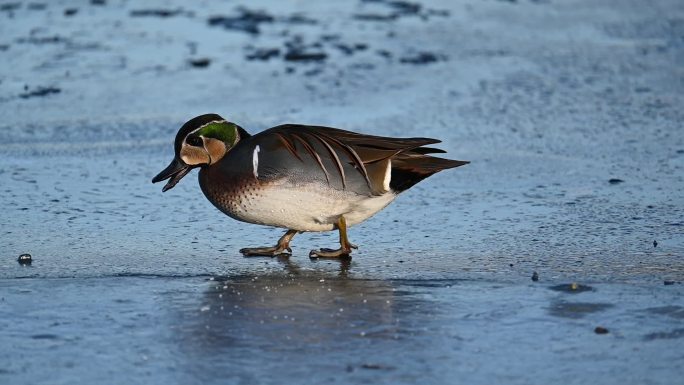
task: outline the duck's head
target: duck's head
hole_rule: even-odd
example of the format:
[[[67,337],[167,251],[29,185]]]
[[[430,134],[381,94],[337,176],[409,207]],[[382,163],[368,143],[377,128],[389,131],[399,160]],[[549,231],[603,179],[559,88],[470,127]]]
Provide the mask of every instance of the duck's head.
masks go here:
[[[242,128],[235,124],[227,121],[217,114],[206,114],[195,117],[184,124],[177,133],[174,146],[175,156],[170,165],[152,179],[153,184],[168,179],[170,179],[161,191],[166,191],[172,188],[186,175],[194,168],[216,164],[241,139],[249,135]]]

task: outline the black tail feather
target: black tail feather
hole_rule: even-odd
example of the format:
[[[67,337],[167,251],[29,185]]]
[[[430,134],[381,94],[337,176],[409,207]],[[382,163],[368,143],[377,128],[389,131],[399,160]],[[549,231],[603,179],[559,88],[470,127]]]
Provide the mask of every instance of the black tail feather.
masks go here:
[[[428,147],[419,147],[411,150],[411,152],[421,154],[446,153],[446,151],[441,149]]]
[[[411,187],[426,178],[438,172],[446,169],[458,167],[469,163],[468,161],[452,160],[422,155],[414,156],[399,157],[392,160],[392,166],[390,186],[395,192],[401,192]],[[416,152],[415,149],[411,152]]]

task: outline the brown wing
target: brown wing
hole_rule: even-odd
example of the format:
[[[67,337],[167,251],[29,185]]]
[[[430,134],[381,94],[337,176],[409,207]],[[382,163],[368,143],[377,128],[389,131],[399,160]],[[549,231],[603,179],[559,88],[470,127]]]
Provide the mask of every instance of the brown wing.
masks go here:
[[[303,162],[308,160],[323,172],[328,183],[340,181],[343,189],[350,188],[354,191],[375,194],[381,194],[387,191],[386,175],[387,167],[391,167],[390,187],[397,191],[402,191],[428,176],[443,169],[462,165],[468,162],[455,161],[431,157],[425,154],[445,151],[421,146],[440,142],[439,140],[428,138],[393,138],[361,134],[329,127],[298,125],[281,125],[265,131],[258,135],[274,135],[292,156]]]

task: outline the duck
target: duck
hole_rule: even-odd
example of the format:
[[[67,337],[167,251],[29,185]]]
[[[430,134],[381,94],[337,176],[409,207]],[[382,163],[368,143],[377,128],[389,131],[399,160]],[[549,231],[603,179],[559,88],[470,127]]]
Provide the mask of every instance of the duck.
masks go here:
[[[252,135],[240,126],[212,112],[189,119],[177,132],[174,143],[175,156],[169,165],[152,179],[153,184],[167,180],[161,192],[169,191],[194,169],[199,169],[198,178],[201,191],[216,208],[237,221],[286,229],[285,233],[274,246],[241,248],[240,253],[245,256],[289,257],[292,253],[290,243],[295,235],[306,232],[338,231],[340,248],[335,249],[323,248],[309,251],[309,258],[351,258],[352,249],[358,249],[348,238],[347,229],[368,219],[389,205],[400,194],[424,179],[440,171],[466,165],[468,161],[446,159],[432,156],[446,151],[426,146],[442,142],[436,139],[418,137],[398,138],[369,135],[330,127],[296,124],[282,124]]]

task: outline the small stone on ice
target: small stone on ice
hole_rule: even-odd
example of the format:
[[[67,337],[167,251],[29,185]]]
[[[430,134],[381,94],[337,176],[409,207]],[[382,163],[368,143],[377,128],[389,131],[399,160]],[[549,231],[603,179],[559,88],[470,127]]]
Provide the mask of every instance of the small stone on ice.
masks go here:
[[[199,58],[195,59],[191,59],[188,61],[191,66],[195,68],[204,68],[208,67],[211,63],[211,59],[207,58]]]
[[[573,293],[574,294],[589,291],[593,291],[593,288],[589,286],[580,284],[575,282],[568,284],[562,284],[549,287],[551,290],[569,293]]]
[[[29,254],[21,254],[18,259],[18,263],[21,265],[31,265],[32,261],[32,256]]]

